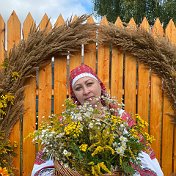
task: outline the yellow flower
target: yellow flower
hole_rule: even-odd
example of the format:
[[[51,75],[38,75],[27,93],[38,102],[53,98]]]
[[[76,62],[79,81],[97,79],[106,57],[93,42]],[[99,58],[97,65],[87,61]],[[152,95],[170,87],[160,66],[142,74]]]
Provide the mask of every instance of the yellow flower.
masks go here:
[[[137,113],[136,115],[136,121],[138,126],[143,129],[148,126],[148,123],[141,118]]]
[[[107,173],[111,174],[111,172],[104,163],[105,162],[100,162],[102,163],[98,163],[98,164],[91,167],[92,171],[92,175],[97,176],[102,175],[104,174],[100,171],[103,170],[107,172]]]
[[[14,96],[10,93],[7,93],[4,98],[5,99],[11,102],[14,100]]]
[[[94,162],[92,161],[87,164],[89,165],[94,165]]]
[[[133,137],[139,139],[139,135],[137,130],[136,132],[136,129],[132,128],[131,130],[130,128],[130,132]]]
[[[99,166],[105,171],[110,174],[111,172],[106,166],[104,163],[105,162],[101,162],[100,164],[99,162]]]
[[[91,155],[94,156],[99,153],[105,150],[104,149],[104,148],[100,146],[98,146]]]
[[[112,154],[116,153],[115,152],[113,148],[107,145],[103,148],[106,150],[106,149],[111,151]]]
[[[2,162],[4,163],[2,164],[7,164],[7,160],[4,159]]]
[[[86,152],[88,144],[87,146],[87,144],[83,144],[79,147],[81,151]]]
[[[92,175],[97,176],[99,175],[96,173],[96,166],[91,166]]]
[[[16,80],[19,76],[19,73],[17,72],[12,72],[11,77],[12,75],[12,80]]]
[[[67,136],[68,135],[69,135],[73,133],[74,138],[75,137],[79,136],[79,135],[81,132],[81,126],[80,122],[71,122],[71,123],[67,125],[64,129],[64,130]]]
[[[109,136],[109,143],[108,141],[109,145],[113,145],[112,144],[114,141],[114,136],[115,135],[111,134]]]
[[[101,167],[100,169],[100,164],[99,162],[96,166],[97,174],[100,175],[101,175],[101,170],[100,172]]]
[[[146,132],[145,131],[144,135],[146,139],[149,143],[151,143],[155,140],[154,137],[155,136],[151,136]]]
[[[0,175],[3,176],[9,176],[8,172],[5,166],[4,168],[0,167]]]
[[[122,167],[122,156],[119,157],[120,164]]]
[[[133,153],[131,149],[128,149],[128,150],[130,153],[132,158],[135,159],[135,155]]]
[[[0,109],[4,107],[2,102],[0,102]]]
[[[111,119],[114,124],[121,124],[122,120],[122,119],[116,116],[113,116],[112,114]]]
[[[13,145],[16,149],[18,146],[18,145],[17,141],[16,142],[15,140]]]

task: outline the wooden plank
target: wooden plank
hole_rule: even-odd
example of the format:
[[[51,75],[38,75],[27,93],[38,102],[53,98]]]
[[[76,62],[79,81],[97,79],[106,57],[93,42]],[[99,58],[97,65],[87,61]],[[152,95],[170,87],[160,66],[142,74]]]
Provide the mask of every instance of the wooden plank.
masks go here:
[[[24,94],[26,98],[25,98],[24,102],[24,106],[25,110],[23,122],[23,133],[24,138],[26,137],[36,129],[36,100],[36,91],[35,93],[36,87],[36,82],[34,78],[29,79],[25,85],[25,90]],[[23,140],[23,176],[27,176],[31,173],[34,163],[36,155],[34,154],[36,153],[35,146],[32,142],[32,139],[28,138]]]
[[[163,137],[162,144],[162,167],[165,175],[170,175],[172,172],[172,167],[174,164],[174,162],[176,166],[176,158],[172,160],[173,155],[174,156],[174,125],[171,123],[170,118],[167,114],[168,113],[172,114],[174,113],[172,107],[171,109],[171,104],[165,94],[164,98],[163,117],[163,126],[162,137]],[[169,40],[171,43],[176,44],[176,29],[174,24],[172,20],[171,19],[165,31],[166,36]],[[175,155],[176,157],[176,153],[175,151]],[[173,145],[169,145],[172,144],[173,144]],[[168,164],[165,164],[166,163]]]
[[[173,147],[174,145],[173,158],[173,173],[176,173],[176,124],[174,127],[174,137],[173,135],[174,142]]]
[[[106,88],[108,93],[110,93],[109,78],[109,69],[110,55],[110,51],[108,46],[100,45],[98,47],[98,75],[101,80],[104,84]],[[100,25],[108,25],[108,21],[107,21],[106,17],[103,17],[100,23]]]
[[[162,96],[161,85],[161,81],[156,75],[152,74],[151,79],[151,101],[150,118],[150,134],[154,136],[155,137],[155,141],[152,143],[152,147],[155,152],[157,158],[161,163],[161,158],[160,154],[161,150],[161,137],[162,117]]]
[[[157,18],[153,26],[151,31],[154,37],[159,37],[163,36],[164,32],[164,30],[159,19],[160,18]]]
[[[80,65],[81,63],[81,44],[80,46],[80,51],[77,52],[79,53],[70,53],[70,70],[71,70]],[[77,18],[77,16],[74,16],[72,20],[73,23]]]
[[[171,122],[171,120],[167,113],[173,113],[171,107],[171,105],[167,98],[168,97],[164,97],[163,118],[162,142],[162,157],[161,166],[163,170],[165,176],[166,175],[171,175],[172,171],[172,165],[174,164],[174,160],[172,160],[172,158],[174,155],[174,136],[174,126]]]
[[[138,94],[137,107],[138,105],[137,109],[137,113],[147,122],[149,122],[149,107],[150,109],[149,104],[150,88],[150,76],[149,69],[145,68],[147,67],[142,64],[139,64],[138,67]],[[148,128],[145,130],[148,131]]]
[[[161,164],[161,153],[162,147],[161,149],[162,131],[162,105],[163,101],[162,100],[162,93],[161,80],[157,75],[153,74],[151,76],[151,94],[150,107],[151,105],[150,114],[150,124],[149,122],[150,128],[150,134],[154,136],[155,137],[155,141],[152,143],[152,147],[155,152],[156,156],[156,157]],[[163,29],[159,19],[157,19],[152,29],[152,33],[154,37],[162,36],[163,34]]]
[[[62,105],[62,103],[63,105],[66,98],[67,92],[66,85],[67,77],[67,73],[66,66],[67,68],[66,56],[60,57],[62,56],[58,57],[56,56],[54,60],[54,113],[57,114],[61,113],[63,109]],[[60,15],[57,20],[55,26],[59,26],[64,25],[65,22],[62,16]]]
[[[121,103],[123,96],[123,54],[122,50],[119,49],[121,48],[117,48],[112,46],[112,53],[111,70],[111,96],[116,98],[119,103]],[[115,23],[116,26],[120,28],[123,28],[123,26],[122,22],[119,17],[118,17]]]
[[[70,54],[70,59],[69,64],[70,62],[70,68],[69,66],[70,71],[75,68],[81,64],[81,45],[80,47],[80,52],[75,53],[71,55]]]
[[[125,83],[124,87],[125,101],[125,110],[128,112],[134,114],[132,115],[136,114],[136,58],[130,55],[130,53],[126,53],[125,58]],[[128,27],[130,28],[134,28],[134,30],[136,29],[136,25],[133,18],[132,18],[129,23]]]
[[[16,46],[19,42],[21,38],[21,27],[20,22],[15,12],[13,11],[7,23],[7,49],[9,54],[10,49],[16,44]],[[16,169],[17,169],[15,175],[19,176],[18,175],[20,174],[20,162],[21,164],[20,155],[20,127],[22,124],[20,126],[20,121],[18,121],[14,126],[11,132],[10,136],[10,140],[13,141],[17,141],[18,145],[17,149],[15,151],[17,155],[14,159],[13,164]]]
[[[22,32],[24,40],[25,38],[26,40],[30,31],[31,27],[36,27],[36,25],[32,16],[31,13],[28,13],[28,14],[23,24],[23,28]]]
[[[138,68],[138,92],[137,105],[137,113],[147,122],[148,122],[149,110],[149,104],[150,86],[150,76],[149,69],[144,66],[143,64],[139,63]],[[144,18],[140,26],[143,30],[149,31],[150,27],[148,22],[146,18]],[[146,130],[148,133],[148,128]]]
[[[77,67],[82,63],[81,54],[81,44],[80,47],[80,51],[79,51],[75,53],[70,53],[70,56],[68,62],[69,65],[68,66],[69,69],[67,71],[69,72],[73,69]],[[75,17],[71,20],[73,21],[77,19],[77,16],[73,16]],[[67,80],[68,90],[69,88],[69,80]]]
[[[44,67],[43,68],[39,68],[39,80],[38,103],[38,123],[40,124],[43,116],[48,117],[51,113],[51,104],[52,86],[51,84],[52,82],[51,62],[51,58],[48,58],[49,63]],[[47,32],[52,28],[51,24],[47,15],[45,14],[41,21],[39,25],[40,30],[42,30],[46,29],[46,33]]]
[[[33,78],[28,78],[28,79],[25,83],[25,87],[24,94],[25,98],[24,99],[24,106],[23,125],[23,137],[25,138],[36,129],[36,77],[31,77]],[[34,164],[35,158],[36,157],[35,154],[36,153],[35,146],[32,142],[32,139],[30,138],[26,138],[28,139],[23,140],[23,176],[27,176],[32,173],[31,172]],[[31,26],[35,25],[34,21],[30,13],[29,13],[23,24],[23,38],[27,40],[28,34],[30,31]]]
[[[7,23],[7,47],[8,53],[12,47],[17,44],[18,44],[21,38],[21,25],[19,20],[15,12],[16,11],[13,11]]]
[[[68,68],[67,72],[73,71],[72,70],[80,65],[81,65],[82,61],[81,63],[81,45],[80,47],[80,52],[75,53],[69,57],[70,59],[68,61],[68,67],[66,68]],[[69,91],[67,92],[70,92],[70,86],[69,88],[70,84],[69,86],[69,81],[67,78],[67,83]],[[69,74],[68,72],[67,74]],[[70,93],[69,94],[70,96]]]
[[[1,66],[4,60],[5,46],[5,24],[3,19],[1,15],[0,16],[0,68],[1,70]]]
[[[84,53],[84,62],[85,64],[90,66],[95,72],[96,70],[96,43],[94,43],[92,44],[86,45],[84,48],[85,52]],[[89,17],[87,21],[88,24],[92,24],[95,23],[92,17]],[[96,30],[95,33],[94,35],[96,35]]]

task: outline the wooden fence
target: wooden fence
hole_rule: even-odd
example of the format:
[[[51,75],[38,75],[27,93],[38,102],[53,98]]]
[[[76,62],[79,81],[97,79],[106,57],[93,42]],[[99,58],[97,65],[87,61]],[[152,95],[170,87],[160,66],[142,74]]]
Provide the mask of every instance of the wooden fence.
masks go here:
[[[176,127],[170,122],[170,118],[165,114],[172,111],[170,104],[162,91],[162,81],[155,75],[151,73],[151,70],[146,69],[143,65],[138,63],[137,60],[128,53],[123,53],[115,48],[111,50],[107,47],[100,46],[96,49],[96,44],[92,44],[84,47],[92,50],[88,53],[84,54],[83,50],[73,56],[67,57],[59,57],[51,58],[51,62],[44,68],[39,68],[36,75],[37,78],[31,78],[26,82],[24,106],[25,110],[26,110],[23,116],[15,125],[12,131],[10,138],[13,141],[17,141],[19,146],[16,151],[17,155],[14,159],[14,165],[18,171],[17,175],[29,176],[35,160],[36,146],[32,144],[31,139],[23,140],[28,134],[36,129],[36,122],[40,123],[42,119],[42,116],[48,116],[51,112],[58,113],[62,111],[62,105],[68,93],[67,79],[68,75],[68,71],[83,62],[89,65],[95,70],[97,70],[99,76],[105,84],[108,91],[112,96],[116,96],[120,102],[123,97],[125,105],[125,110],[134,114],[138,113],[149,123],[149,127],[147,130],[157,139],[153,142],[152,146],[160,163],[165,175],[168,176],[172,173],[176,173]],[[28,35],[31,25],[35,23],[31,15],[29,13],[21,28],[21,24],[15,12],[13,12],[10,17],[7,23],[7,28],[5,28],[5,24],[3,19],[0,15],[0,62],[2,63],[4,56],[4,46],[7,46],[8,53],[14,44],[18,44],[21,39],[21,36],[26,39]],[[150,27],[146,18],[145,17],[140,26],[149,31],[154,35],[166,35],[172,43],[176,43],[176,28],[172,20],[169,23],[166,29],[163,29],[158,18],[152,28]],[[44,16],[39,25],[40,29],[43,29],[48,21],[47,15]],[[64,19],[60,15],[56,22],[57,26],[64,24]],[[121,20],[117,17],[116,26],[122,26]],[[100,24],[108,25],[106,18],[103,18]],[[137,26],[132,18],[129,23],[129,25]],[[88,22],[90,23],[94,22],[92,18],[89,18]],[[48,29],[53,28],[50,23]],[[7,40],[5,37],[5,33],[7,30]]]

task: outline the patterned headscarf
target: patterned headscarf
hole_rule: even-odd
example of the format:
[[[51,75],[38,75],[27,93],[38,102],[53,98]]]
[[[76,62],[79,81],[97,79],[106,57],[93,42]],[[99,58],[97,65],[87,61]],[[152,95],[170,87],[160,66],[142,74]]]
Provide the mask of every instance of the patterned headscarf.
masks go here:
[[[90,67],[84,64],[81,64],[81,65],[77,67],[70,72],[70,91],[71,97],[75,103],[80,104],[80,103],[77,99],[73,91],[73,86],[77,80],[83,77],[87,76],[95,79],[100,83],[101,89],[101,95],[106,96],[106,89],[103,83],[102,82],[95,73]]]

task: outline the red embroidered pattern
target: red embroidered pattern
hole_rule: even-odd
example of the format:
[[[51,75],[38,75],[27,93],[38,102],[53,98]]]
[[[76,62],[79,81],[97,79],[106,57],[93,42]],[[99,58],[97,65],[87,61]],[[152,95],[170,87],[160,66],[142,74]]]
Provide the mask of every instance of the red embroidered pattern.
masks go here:
[[[155,172],[148,168],[142,168],[144,169],[137,171],[139,172],[141,176],[157,176],[157,174]]]
[[[121,117],[123,120],[126,120],[130,128],[131,127],[134,125],[135,125],[135,121],[133,119],[130,115],[129,113],[128,115],[128,113],[124,111]],[[145,151],[150,157],[151,159],[155,159],[156,158],[155,154],[153,150],[149,145],[147,148],[147,151]],[[142,135],[140,135],[140,142],[143,143],[144,141],[144,139]]]
[[[128,115],[128,113],[124,111],[121,117],[123,120],[127,121],[129,127],[131,127],[136,124],[132,117],[131,117],[129,113]]]
[[[41,151],[37,153],[37,158],[36,156],[35,164],[40,165],[43,163],[45,163],[45,160],[42,159],[43,153],[42,151]]]

